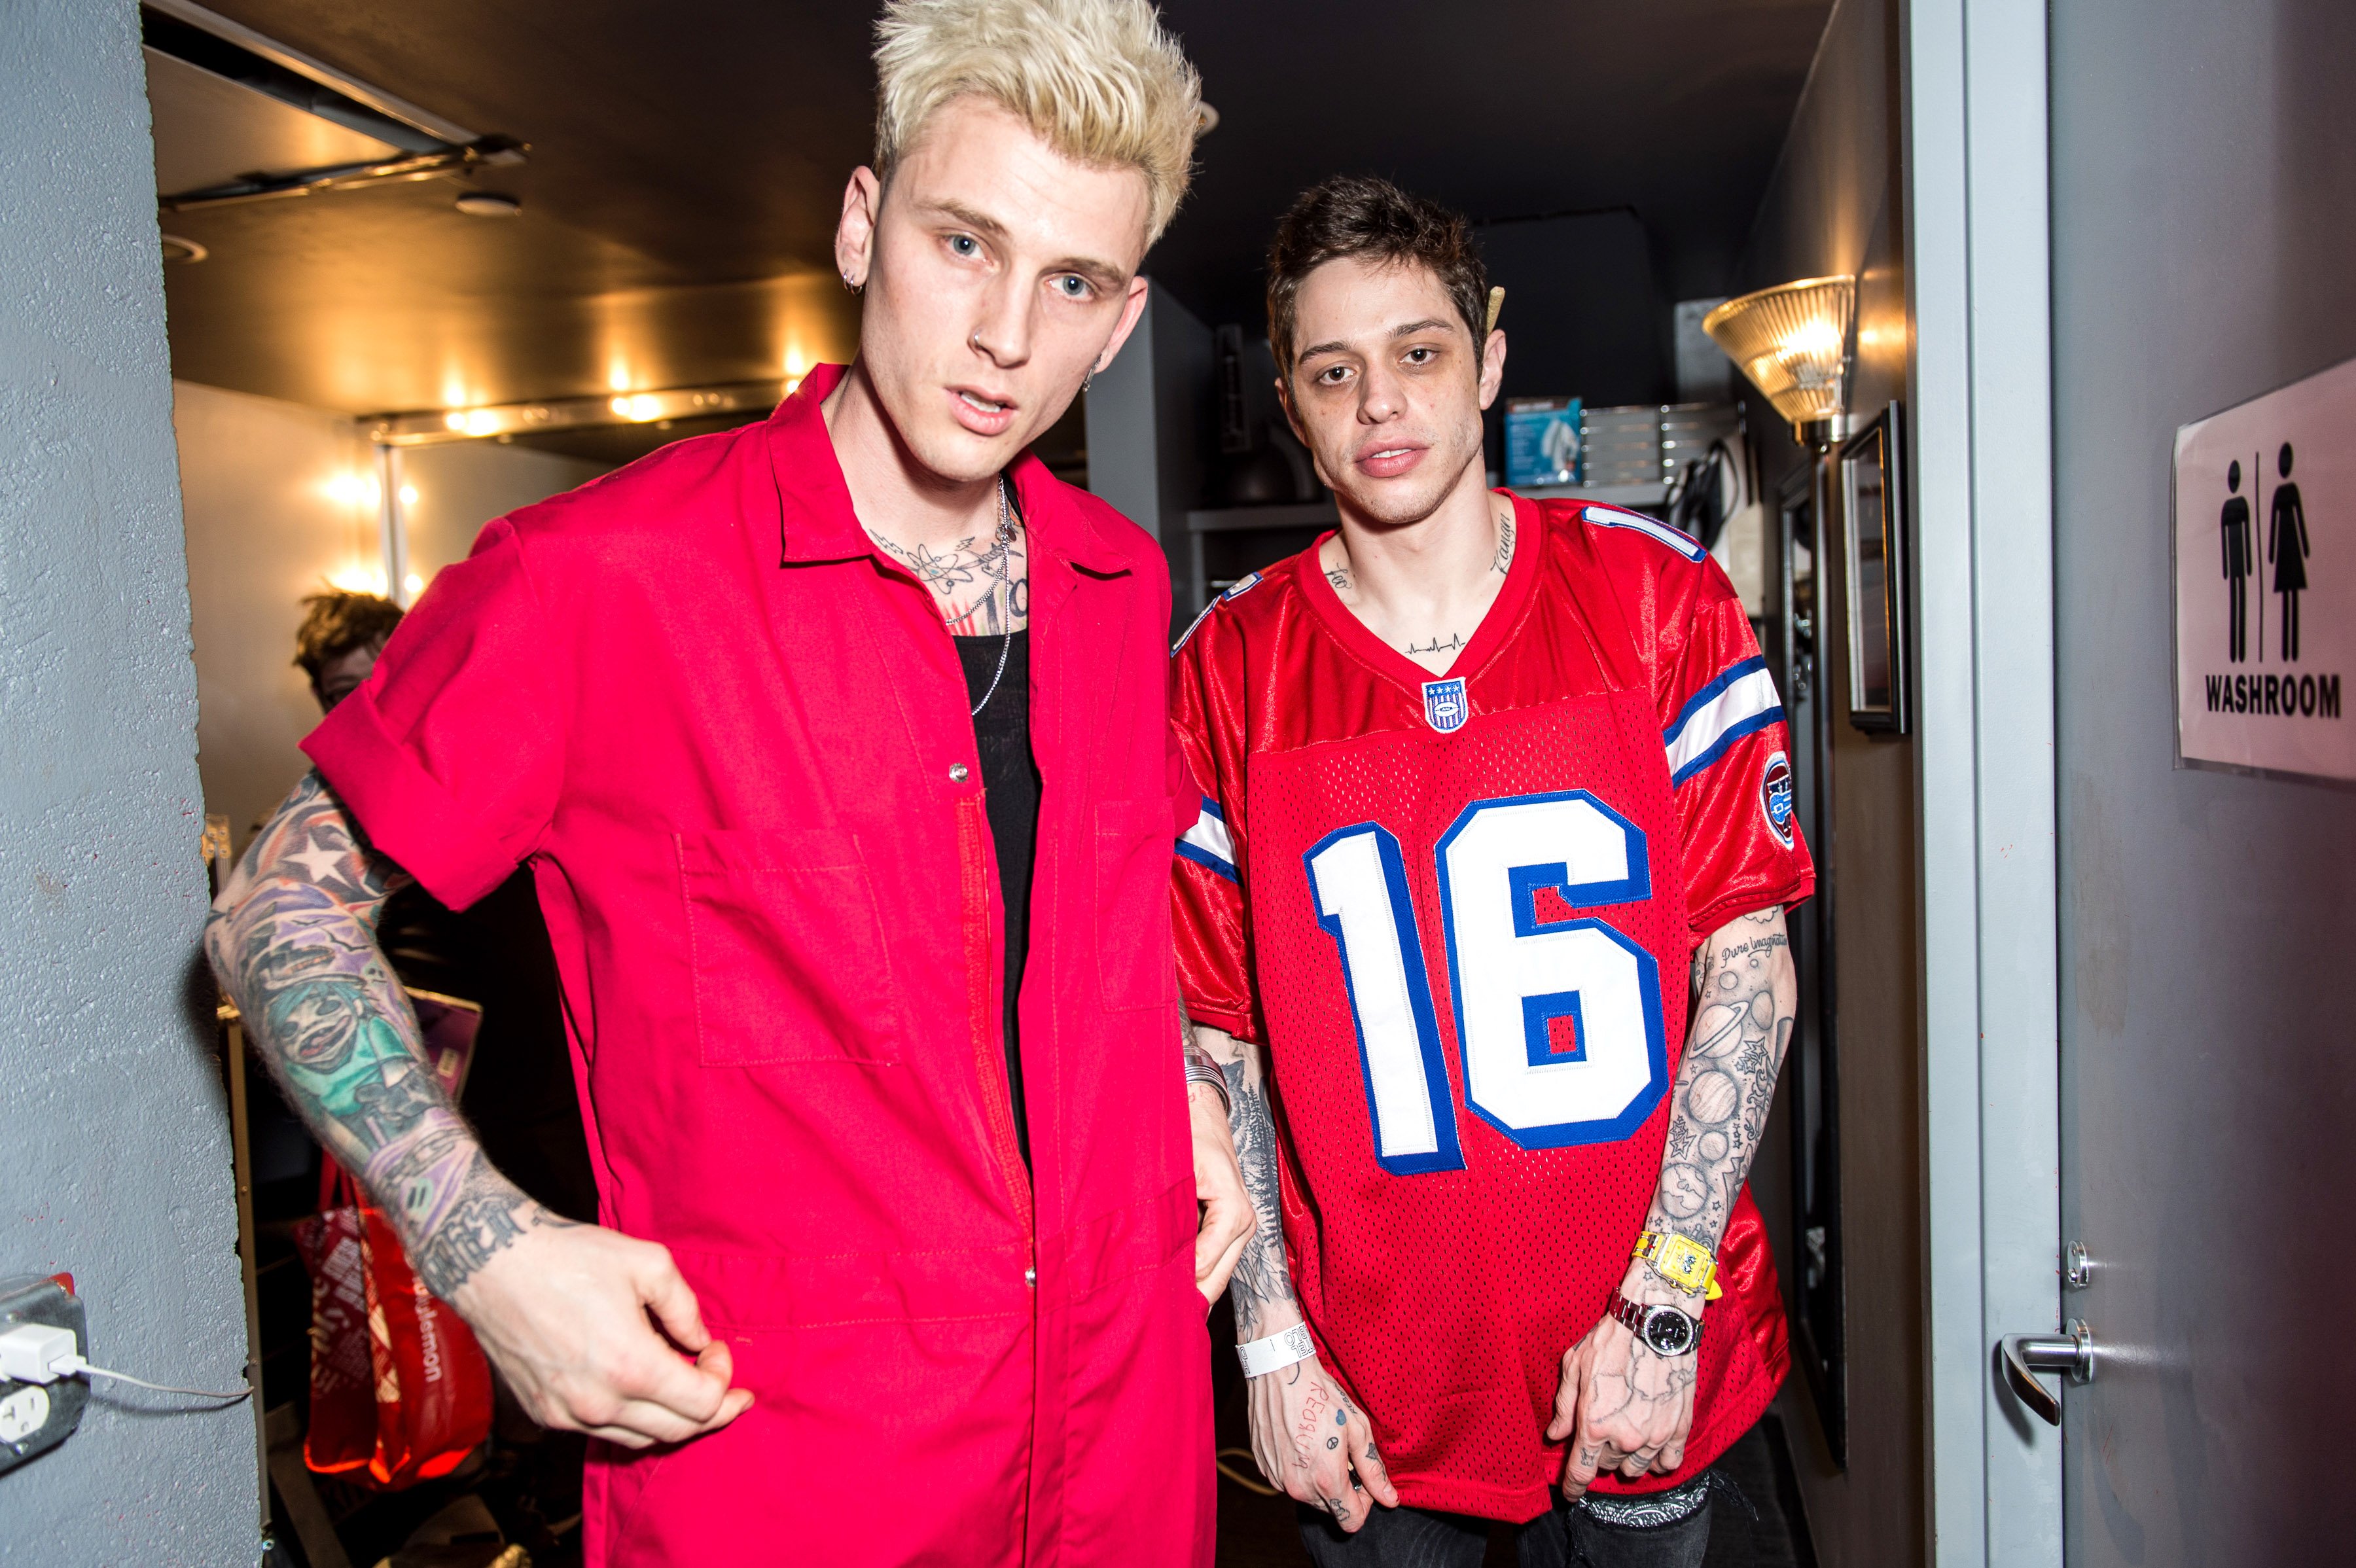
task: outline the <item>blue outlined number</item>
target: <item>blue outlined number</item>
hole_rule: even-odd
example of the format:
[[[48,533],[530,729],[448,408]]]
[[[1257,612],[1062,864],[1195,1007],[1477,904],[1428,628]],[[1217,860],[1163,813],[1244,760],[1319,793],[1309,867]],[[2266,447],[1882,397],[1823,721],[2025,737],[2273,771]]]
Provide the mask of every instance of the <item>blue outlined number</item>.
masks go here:
[[[1613,1142],[1633,1133],[1668,1090],[1665,1030],[1657,961],[1639,944],[1592,915],[1547,920],[1537,908],[1539,890],[1552,888],[1575,909],[1641,902],[1652,896],[1644,832],[1583,789],[1472,802],[1435,847],[1451,998],[1469,1109],[1522,1148],[1541,1149]],[[1338,939],[1357,1033],[1379,1163],[1398,1175],[1462,1167],[1422,949],[1397,838],[1368,822],[1328,835],[1304,855],[1322,925]]]
[[[1369,822],[1334,832],[1303,855],[1321,925],[1339,946],[1357,1038],[1377,1162],[1398,1176],[1463,1167],[1421,944],[1414,925],[1403,857],[1396,836]]]

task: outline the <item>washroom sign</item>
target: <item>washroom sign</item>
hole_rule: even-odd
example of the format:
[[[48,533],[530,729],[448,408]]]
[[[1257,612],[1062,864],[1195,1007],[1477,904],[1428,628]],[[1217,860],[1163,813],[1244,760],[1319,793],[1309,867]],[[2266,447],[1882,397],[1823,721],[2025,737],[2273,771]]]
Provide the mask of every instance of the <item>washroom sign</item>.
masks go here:
[[[2356,716],[2348,712],[2347,676],[2356,672],[2356,360],[2350,361],[2180,429],[2174,448],[2175,605],[2179,754],[2183,762],[2356,780]]]

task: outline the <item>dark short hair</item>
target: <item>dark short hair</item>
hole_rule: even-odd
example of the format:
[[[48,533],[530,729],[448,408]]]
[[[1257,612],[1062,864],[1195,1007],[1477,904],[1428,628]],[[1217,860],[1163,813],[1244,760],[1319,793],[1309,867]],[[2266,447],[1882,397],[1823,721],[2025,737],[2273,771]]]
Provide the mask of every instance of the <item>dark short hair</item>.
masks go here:
[[[1462,215],[1375,177],[1334,176],[1302,194],[1280,220],[1268,255],[1269,338],[1280,375],[1290,380],[1297,328],[1296,295],[1309,274],[1323,263],[1347,258],[1364,258],[1380,263],[1414,263],[1430,270],[1449,294],[1478,351],[1483,341],[1488,292],[1485,268],[1473,241],[1470,224]]]
[[[360,648],[380,648],[402,618],[403,610],[391,600],[374,595],[331,590],[305,596],[306,614],[298,632],[295,662],[316,682],[325,666]]]

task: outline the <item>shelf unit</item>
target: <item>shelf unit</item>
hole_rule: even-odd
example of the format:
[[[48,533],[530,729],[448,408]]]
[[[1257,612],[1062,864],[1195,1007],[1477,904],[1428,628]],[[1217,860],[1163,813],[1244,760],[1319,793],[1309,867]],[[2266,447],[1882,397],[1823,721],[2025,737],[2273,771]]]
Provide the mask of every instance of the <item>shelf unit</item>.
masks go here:
[[[1665,484],[1652,485],[1591,486],[1545,486],[1526,488],[1515,492],[1534,499],[1579,499],[1648,513],[1657,511],[1665,503],[1667,492]]]

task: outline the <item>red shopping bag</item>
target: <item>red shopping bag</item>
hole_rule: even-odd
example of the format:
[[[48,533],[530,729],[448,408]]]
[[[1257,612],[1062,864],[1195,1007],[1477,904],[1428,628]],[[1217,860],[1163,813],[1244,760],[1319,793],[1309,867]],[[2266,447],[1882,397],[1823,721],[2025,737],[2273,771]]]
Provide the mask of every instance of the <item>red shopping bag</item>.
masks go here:
[[[379,1487],[392,1490],[449,1473],[488,1434],[492,1404],[488,1365],[470,1331],[455,1312],[429,1294],[409,1267],[396,1234],[380,1209],[361,1204],[349,1176],[323,1155],[321,1214],[298,1227],[296,1240],[313,1281],[311,1422],[305,1444],[305,1465],[317,1473],[340,1473],[362,1468]]]
[[[312,1284],[310,1412],[305,1451],[306,1466],[317,1473],[338,1474],[366,1466],[376,1452],[376,1411],[368,1322],[367,1270],[361,1241],[363,1228],[359,1208],[338,1205],[338,1173],[329,1160],[323,1170],[321,1212],[295,1227],[295,1240]]]

